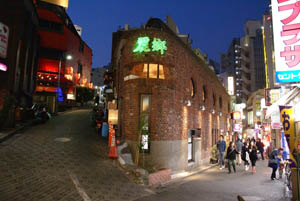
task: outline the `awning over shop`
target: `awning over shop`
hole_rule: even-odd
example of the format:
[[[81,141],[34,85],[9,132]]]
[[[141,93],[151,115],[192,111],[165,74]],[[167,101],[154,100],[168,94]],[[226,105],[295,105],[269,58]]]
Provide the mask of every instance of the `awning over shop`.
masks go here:
[[[282,97],[276,102],[274,103],[267,109],[266,118],[268,118],[274,113],[279,111],[279,106],[282,105],[288,105],[294,98],[300,94],[300,88],[298,87],[296,87],[290,91]]]

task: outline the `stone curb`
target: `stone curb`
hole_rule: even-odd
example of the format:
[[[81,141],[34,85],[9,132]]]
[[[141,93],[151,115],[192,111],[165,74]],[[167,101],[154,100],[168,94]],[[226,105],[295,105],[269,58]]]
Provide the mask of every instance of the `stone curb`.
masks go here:
[[[0,143],[1,143],[7,140],[13,136],[19,131],[23,129],[28,126],[29,126],[34,122],[32,121],[29,122],[17,128],[10,130],[12,131],[4,132],[0,132]]]
[[[187,171],[183,171],[179,173],[171,174],[171,180],[167,182],[160,184],[163,186],[168,185],[172,183],[183,179],[194,175],[198,174],[215,167],[219,165],[217,164],[212,164],[214,165],[209,165],[200,167],[195,169],[196,170]]]

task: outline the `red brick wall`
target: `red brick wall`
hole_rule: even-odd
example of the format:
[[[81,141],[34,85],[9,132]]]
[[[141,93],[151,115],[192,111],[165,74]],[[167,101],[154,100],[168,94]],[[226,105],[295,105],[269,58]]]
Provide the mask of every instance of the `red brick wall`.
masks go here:
[[[153,29],[130,31],[125,32],[121,38],[128,39],[122,51],[122,56],[120,62],[120,85],[119,92],[121,103],[121,123],[122,135],[127,139],[132,140],[136,140],[139,114],[139,100],[140,94],[152,94],[151,105],[151,117],[150,126],[151,140],[186,140],[189,129],[201,128],[202,132],[202,143],[203,153],[202,157],[205,158],[210,155],[210,149],[212,145],[212,128],[227,130],[226,120],[229,116],[228,105],[230,100],[229,96],[213,72],[187,47],[174,35]],[[162,63],[167,70],[164,80],[142,78],[124,81],[124,76],[128,75],[134,65],[141,63]],[[153,52],[138,54],[132,52],[137,39],[139,36],[147,36],[152,39],[155,37],[162,40],[166,40],[168,49],[163,56]],[[195,86],[195,97],[190,97],[190,79],[193,79]],[[202,88],[205,84],[207,91],[207,99],[204,104],[202,100]],[[214,92],[216,95],[216,103],[214,107],[212,95]],[[191,100],[191,107],[186,106],[185,101]],[[200,111],[200,105],[205,105],[206,111]],[[219,107],[219,97],[222,97],[222,108]],[[211,108],[216,110],[215,114],[210,113]],[[217,117],[218,112],[222,112],[222,116]]]

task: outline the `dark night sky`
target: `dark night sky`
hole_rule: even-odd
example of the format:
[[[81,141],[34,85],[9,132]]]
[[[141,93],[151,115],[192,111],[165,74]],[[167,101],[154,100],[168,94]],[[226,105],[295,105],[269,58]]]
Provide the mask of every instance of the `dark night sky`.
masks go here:
[[[85,1],[79,0],[69,0],[69,7],[67,11],[73,22],[73,23],[83,27],[82,37],[93,50],[93,63],[92,67],[101,67],[109,63],[111,56],[112,32],[117,31],[119,25],[130,24],[131,27],[139,27],[147,21],[150,16],[159,18],[165,21],[166,15],[170,15],[177,25],[180,32],[184,34],[189,33],[190,37],[193,41],[193,47],[198,47],[211,58],[219,62],[220,53],[226,51],[233,37],[239,37],[243,35],[243,26],[246,20],[251,19],[261,19],[269,4],[269,0],[187,0],[183,1],[173,0],[89,0]]]

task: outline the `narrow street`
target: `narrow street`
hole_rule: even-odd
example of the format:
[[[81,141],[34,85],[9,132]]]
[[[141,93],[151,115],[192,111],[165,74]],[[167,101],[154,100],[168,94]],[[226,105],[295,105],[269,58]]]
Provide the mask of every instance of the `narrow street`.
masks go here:
[[[282,180],[270,181],[271,169],[266,166],[267,161],[258,161],[257,173],[253,175],[249,172],[244,172],[242,166],[238,167],[237,173],[228,174],[226,169],[220,170],[216,167],[187,178],[176,180],[165,186],[150,190],[146,187],[131,182],[120,168],[117,161],[111,160],[107,157],[108,150],[106,141],[96,135],[90,125],[90,110],[79,110],[61,114],[45,124],[32,127],[0,144],[0,200],[11,201],[16,200],[60,200],[109,201],[129,200],[144,201],[166,201],[170,200],[207,201],[236,201],[236,195],[248,196],[247,200],[282,201],[289,200],[284,198],[284,186]]]
[[[35,200],[63,200],[82,200],[86,201],[95,200],[132,200],[148,194],[144,187],[131,182],[125,175],[118,165],[118,162],[112,160],[107,157],[108,151],[106,141],[97,136],[90,124],[90,110],[79,110],[61,114],[45,124],[32,127],[0,144],[0,200],[6,201]]]
[[[136,200],[137,201],[165,201],[169,200],[192,201],[237,201],[237,195],[240,195],[244,197],[245,201],[289,201],[289,198],[285,198],[285,189],[283,180],[276,180],[272,181],[270,178],[271,173],[271,169],[267,167],[267,161],[257,161],[257,173],[253,175],[251,171],[245,172],[243,165],[239,166],[236,173],[228,174],[228,169],[219,170],[219,167],[212,168],[202,173],[189,177],[157,190],[156,194]]]

